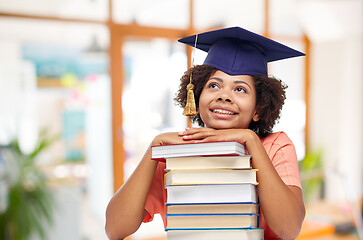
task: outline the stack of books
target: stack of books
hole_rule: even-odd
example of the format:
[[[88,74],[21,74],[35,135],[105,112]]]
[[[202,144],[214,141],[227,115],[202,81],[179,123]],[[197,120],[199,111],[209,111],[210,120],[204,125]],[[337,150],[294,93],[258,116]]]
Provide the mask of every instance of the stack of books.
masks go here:
[[[166,228],[168,240],[177,240],[186,239],[190,240],[245,239],[259,240],[264,238],[264,230],[258,227],[259,208],[256,188],[257,182],[256,175],[257,169],[252,169],[251,156],[245,154],[244,145],[233,141],[230,142],[218,142],[196,143],[152,146],[152,159],[166,162],[165,186],[167,190],[167,224]]]

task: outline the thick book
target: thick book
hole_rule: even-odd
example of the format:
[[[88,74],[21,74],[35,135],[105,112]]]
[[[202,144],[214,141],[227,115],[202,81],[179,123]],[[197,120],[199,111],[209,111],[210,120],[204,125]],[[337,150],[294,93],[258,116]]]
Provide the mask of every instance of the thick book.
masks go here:
[[[259,214],[259,204],[239,203],[217,203],[215,204],[166,204],[168,214],[204,214],[227,213],[252,213]]]
[[[204,169],[196,170],[172,170],[168,171],[165,175],[165,185],[175,185],[198,184],[225,184],[248,183],[257,184],[257,180],[256,175],[257,169],[245,170],[218,169]]]
[[[257,203],[258,199],[256,191],[256,185],[252,184],[223,184],[213,185],[203,184],[201,185],[166,185],[167,191],[167,204],[186,203],[252,203]]]
[[[230,214],[166,214],[167,222],[166,228],[170,230],[173,229],[205,229],[228,228],[256,228],[258,225],[258,214],[242,214],[232,213]]]
[[[166,169],[224,169],[252,169],[251,159],[251,155],[244,155],[242,156],[208,156],[190,157],[186,157],[166,158]]]
[[[244,145],[236,141],[228,141],[226,142],[214,142],[192,143],[173,144],[167,145],[162,145],[152,146],[152,159],[161,161],[165,161],[165,158],[177,157],[198,156],[205,156],[228,155],[245,155],[245,149]]]
[[[167,239],[170,240],[243,240],[264,240],[264,229],[260,228],[241,229],[235,228],[237,229],[221,229],[217,230],[215,229],[209,230],[211,229],[205,230],[167,230]]]

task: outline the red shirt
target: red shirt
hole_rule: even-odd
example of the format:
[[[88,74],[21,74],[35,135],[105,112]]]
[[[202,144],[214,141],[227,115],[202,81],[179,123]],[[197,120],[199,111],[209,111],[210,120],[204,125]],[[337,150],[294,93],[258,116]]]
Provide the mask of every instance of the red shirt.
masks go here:
[[[267,135],[269,136],[260,139],[274,167],[281,178],[286,185],[301,187],[301,181],[300,183],[298,164],[295,148],[292,142],[284,132],[278,132]],[[144,222],[152,221],[154,214],[159,213],[162,217],[164,224],[164,228],[166,225],[166,208],[165,204],[167,197],[164,185],[165,163],[159,162],[147,199],[145,206],[145,209],[148,213],[144,220]],[[264,228],[265,239],[280,239],[267,225],[261,212],[259,224],[259,227]]]

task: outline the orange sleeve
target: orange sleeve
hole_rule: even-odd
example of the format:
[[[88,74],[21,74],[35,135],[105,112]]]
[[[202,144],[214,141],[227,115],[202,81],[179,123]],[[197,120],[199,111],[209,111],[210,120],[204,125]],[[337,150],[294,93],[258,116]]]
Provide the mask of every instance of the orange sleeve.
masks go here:
[[[278,132],[270,135],[263,139],[263,144],[276,170],[280,177],[286,185],[290,185],[295,186],[301,188],[301,184],[299,175],[299,171],[297,157],[295,148],[292,142],[284,132]]]
[[[159,162],[148,194],[144,209],[148,212],[148,213],[143,221],[144,223],[149,222],[153,220],[154,216],[154,214],[161,214],[165,226],[166,223],[165,217],[166,211],[166,207],[164,203],[166,202],[166,190],[164,186],[165,163],[161,162]]]

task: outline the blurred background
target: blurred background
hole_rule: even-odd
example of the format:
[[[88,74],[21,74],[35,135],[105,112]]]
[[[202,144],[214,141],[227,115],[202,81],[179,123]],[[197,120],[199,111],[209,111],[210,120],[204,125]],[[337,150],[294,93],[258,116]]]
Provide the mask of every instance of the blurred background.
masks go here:
[[[113,194],[133,171],[153,137],[160,132],[179,131],[187,126],[188,122],[173,102],[180,78],[191,64],[192,49],[177,43],[177,39],[199,32],[225,27],[239,26],[274,39],[306,53],[307,57],[279,61],[269,65],[269,73],[285,82],[289,87],[281,118],[274,130],[285,130],[295,144],[298,156],[307,212],[300,239],[359,239],[359,231],[362,227],[363,153],[363,0],[357,0],[102,0],[0,0],[0,235],[1,239],[37,239],[98,240],[107,239],[104,230],[106,206]],[[144,224],[128,239],[166,239],[160,216],[151,223]],[[195,51],[195,64],[201,64],[206,56],[204,52]]]

